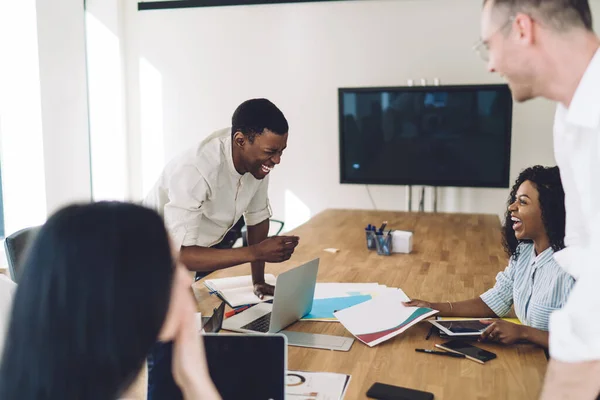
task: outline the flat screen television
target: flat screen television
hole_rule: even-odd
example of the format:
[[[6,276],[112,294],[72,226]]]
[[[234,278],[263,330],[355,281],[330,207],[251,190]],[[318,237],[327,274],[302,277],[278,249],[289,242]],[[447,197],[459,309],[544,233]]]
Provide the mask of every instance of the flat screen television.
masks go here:
[[[512,114],[512,98],[508,85],[464,85],[460,86],[422,86],[374,88],[339,88],[340,183],[506,188],[509,184]]]
[[[333,1],[343,1],[341,0],[150,0],[152,1],[144,0],[138,2],[138,10],[176,9],[177,8],[209,7],[226,6],[249,5],[269,4],[290,3],[299,3]]]

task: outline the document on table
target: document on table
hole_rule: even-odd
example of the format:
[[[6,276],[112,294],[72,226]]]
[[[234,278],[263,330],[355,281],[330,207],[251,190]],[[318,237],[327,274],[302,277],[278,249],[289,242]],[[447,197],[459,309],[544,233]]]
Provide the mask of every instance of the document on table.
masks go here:
[[[356,305],[372,299],[371,295],[357,295],[353,296],[339,297],[320,299],[314,299],[311,312],[300,320],[331,322],[338,322],[333,313]]]
[[[288,371],[286,378],[286,399],[317,400],[342,400],[344,397],[352,376],[344,374],[320,372]]]
[[[378,296],[368,301],[335,313],[336,318],[343,324],[346,329],[362,342],[372,347],[400,334],[420,321],[436,314],[438,311],[427,308],[417,307],[407,307],[402,304],[408,297],[399,289]]]
[[[371,297],[375,297],[381,294],[397,290],[397,288],[392,288],[376,283],[317,283],[315,290],[314,299],[336,298],[341,297],[361,295],[371,295]]]

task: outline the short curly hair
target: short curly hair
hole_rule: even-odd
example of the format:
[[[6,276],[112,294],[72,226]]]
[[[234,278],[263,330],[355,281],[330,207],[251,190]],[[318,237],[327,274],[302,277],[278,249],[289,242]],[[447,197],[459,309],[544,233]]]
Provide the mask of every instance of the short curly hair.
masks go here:
[[[565,226],[566,215],[564,201],[564,192],[558,167],[545,167],[537,165],[526,169],[521,172],[510,192],[510,196],[508,200],[503,229],[503,245],[506,252],[510,257],[518,258],[518,245],[522,242],[531,242],[531,240],[518,240],[512,227],[511,213],[507,208],[516,200],[516,194],[521,184],[526,181],[530,181],[537,190],[539,194],[539,199],[541,210],[542,221],[550,242],[550,245],[554,251],[558,251],[564,248]]]
[[[243,133],[252,144],[257,134],[261,135],[266,129],[278,135],[284,135],[288,133],[289,127],[288,123],[284,115],[278,107],[267,99],[261,98],[247,100],[239,105],[232,117],[232,137],[239,131]]]

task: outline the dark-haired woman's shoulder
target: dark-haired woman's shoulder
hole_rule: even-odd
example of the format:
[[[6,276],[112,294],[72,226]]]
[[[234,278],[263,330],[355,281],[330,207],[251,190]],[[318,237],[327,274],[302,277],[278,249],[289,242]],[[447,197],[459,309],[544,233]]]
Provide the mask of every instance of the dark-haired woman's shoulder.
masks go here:
[[[0,354],[2,353],[6,331],[8,327],[8,324],[10,316],[12,301],[13,296],[16,289],[16,285],[14,282],[4,275],[0,274]]]

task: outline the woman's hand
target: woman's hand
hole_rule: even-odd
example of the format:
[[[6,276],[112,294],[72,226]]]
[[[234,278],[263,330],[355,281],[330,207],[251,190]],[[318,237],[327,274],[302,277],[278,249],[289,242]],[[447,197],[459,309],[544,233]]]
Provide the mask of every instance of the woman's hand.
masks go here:
[[[185,303],[180,311],[183,315],[182,322],[174,339],[173,348],[173,355],[172,370],[175,381],[181,389],[186,400],[206,399],[213,400],[221,399],[210,377],[206,360],[204,348],[204,340],[199,334],[197,330],[195,318],[195,312],[193,298],[190,301]]]
[[[408,307],[419,307],[432,308],[432,303],[417,299],[414,299],[408,302],[403,302],[404,305]]]
[[[500,319],[498,320],[481,320],[481,322],[490,326],[480,335],[479,341],[491,341],[501,343],[506,345],[510,345],[522,339],[523,339],[523,326],[512,323]]]

